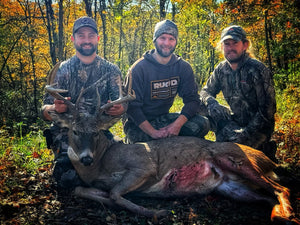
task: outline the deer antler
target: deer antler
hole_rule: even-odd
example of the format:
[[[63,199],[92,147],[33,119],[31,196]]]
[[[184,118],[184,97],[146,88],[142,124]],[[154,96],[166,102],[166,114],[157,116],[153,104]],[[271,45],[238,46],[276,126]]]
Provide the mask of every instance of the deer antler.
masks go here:
[[[119,81],[119,92],[120,94],[118,99],[111,102],[107,103],[100,107],[101,98],[99,94],[97,89],[97,85],[99,84],[102,79],[100,78],[99,80],[92,85],[86,88],[82,88],[78,98],[76,102],[76,104],[74,104],[70,101],[66,99],[61,95],[58,93],[64,93],[68,92],[68,90],[60,89],[52,87],[56,85],[56,83],[51,85],[46,85],[45,90],[51,95],[55,98],[64,101],[64,102],[68,107],[73,115],[76,115],[78,111],[78,106],[80,99],[84,93],[88,90],[92,88],[96,88],[97,100],[98,98],[97,109],[98,115],[103,113],[102,112],[116,104],[120,104],[126,102],[134,100],[136,97],[134,90],[130,89],[129,88],[128,93],[124,98],[122,95],[122,88],[120,80]]]
[[[123,96],[119,98],[118,99],[111,102],[107,103],[100,107],[101,110],[105,110],[111,107],[116,104],[120,104],[126,102],[134,100],[136,97],[134,91],[132,92],[134,93],[127,93],[129,94],[124,97]]]
[[[122,91],[122,87],[120,77],[118,81],[119,89],[119,97],[118,99],[113,101],[109,103],[107,103],[100,107],[100,110],[104,110],[103,111],[111,107],[116,104],[120,104],[126,102],[134,100],[136,97],[134,90],[131,89],[131,87],[128,91],[128,94],[124,97],[123,98]]]
[[[57,99],[64,101],[64,102],[68,107],[72,113],[76,112],[76,108],[74,104],[70,101],[66,99],[61,95],[58,93],[66,93],[69,91],[67,90],[54,88],[53,86],[57,85],[55,84],[57,83],[50,85],[46,85],[45,88],[46,91],[52,96]]]

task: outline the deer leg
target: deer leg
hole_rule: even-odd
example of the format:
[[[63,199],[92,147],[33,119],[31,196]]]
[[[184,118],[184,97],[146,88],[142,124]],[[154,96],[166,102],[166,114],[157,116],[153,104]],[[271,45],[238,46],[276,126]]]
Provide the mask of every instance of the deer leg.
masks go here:
[[[108,193],[95,188],[90,188],[79,186],[75,188],[75,195],[79,197],[88,199],[96,201],[112,207],[114,207],[116,206],[115,202],[110,199]]]
[[[159,218],[167,216],[170,213],[166,210],[159,210],[159,211],[147,209],[147,208],[140,206],[122,197],[122,195],[126,194],[137,189],[143,185],[151,175],[152,176],[154,175],[150,173],[149,172],[145,173],[145,170],[137,171],[132,171],[132,170],[127,172],[124,176],[122,180],[112,189],[110,193],[110,197],[116,204],[125,208],[134,213],[149,217]]]
[[[289,200],[290,193],[288,188],[282,186],[273,180],[264,175],[262,171],[259,170],[259,167],[254,167],[251,162],[247,160],[236,163],[231,157],[226,157],[222,156],[216,157],[217,163],[221,168],[228,170],[243,177],[248,180],[252,182],[258,186],[268,191],[272,194],[276,196],[279,203],[273,207],[273,210],[271,215],[271,219],[274,220],[290,221],[295,220],[295,216]]]
[[[249,202],[254,201],[267,201],[273,205],[277,202],[274,199],[257,193],[250,188],[250,187],[238,180],[231,180],[230,178],[227,180],[223,181],[221,185],[217,187],[217,191],[223,195],[241,201],[245,201]]]

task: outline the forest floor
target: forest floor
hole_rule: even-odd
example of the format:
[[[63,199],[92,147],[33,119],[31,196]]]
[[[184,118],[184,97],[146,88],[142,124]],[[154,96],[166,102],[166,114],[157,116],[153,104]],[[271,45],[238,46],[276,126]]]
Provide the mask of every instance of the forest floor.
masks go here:
[[[52,169],[51,165],[40,169],[39,173],[34,174],[30,174],[11,163],[6,161],[4,166],[0,160],[0,198],[1,202],[0,207],[0,220],[2,225],[23,225],[28,224],[65,225],[70,224],[74,225],[117,224],[127,225],[140,224],[174,224],[229,225],[265,225],[272,224],[270,220],[271,208],[267,203],[252,203],[238,202],[218,195],[213,193],[207,196],[196,196],[188,198],[176,199],[156,199],[133,197],[129,197],[130,200],[145,207],[156,209],[168,209],[172,211],[172,215],[161,220],[149,219],[142,216],[135,215],[125,210],[113,209],[107,207],[99,203],[79,198],[70,193],[65,193],[57,194],[53,178],[51,177]],[[297,167],[292,175],[286,175],[286,169],[279,171],[283,179],[283,184],[291,189],[291,202],[297,217],[300,218],[300,172]],[[11,185],[3,186],[4,182]]]

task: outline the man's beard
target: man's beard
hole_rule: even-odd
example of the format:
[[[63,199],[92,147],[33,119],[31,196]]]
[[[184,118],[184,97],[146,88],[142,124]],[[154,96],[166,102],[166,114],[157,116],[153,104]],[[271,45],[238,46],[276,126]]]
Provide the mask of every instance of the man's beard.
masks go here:
[[[173,47],[175,48],[170,49],[169,52],[165,53],[164,53],[160,47],[158,46],[156,42],[155,43],[155,47],[158,54],[163,57],[169,57],[175,50],[176,46]]]
[[[95,53],[97,49],[97,45],[89,44],[84,44],[80,45],[81,46],[75,44],[75,47],[76,49],[81,55],[86,56],[90,56]],[[87,49],[83,49],[83,46],[85,45],[89,45],[93,48]]]
[[[236,58],[230,59],[230,58],[225,56],[226,60],[231,63],[237,63],[241,61],[244,57],[245,53],[245,50],[241,55]]]

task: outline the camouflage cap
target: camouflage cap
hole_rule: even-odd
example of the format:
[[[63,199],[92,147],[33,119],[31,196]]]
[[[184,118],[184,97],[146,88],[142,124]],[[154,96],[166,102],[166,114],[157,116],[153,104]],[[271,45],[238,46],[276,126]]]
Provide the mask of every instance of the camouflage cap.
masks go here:
[[[177,41],[178,35],[178,30],[177,25],[173,22],[169,20],[164,20],[159,22],[158,22],[155,27],[153,37],[153,41],[154,43],[156,39],[163,34],[169,34],[175,37]]]
[[[85,16],[83,17],[82,17],[76,20],[73,27],[73,34],[75,34],[80,28],[85,27],[89,27],[95,30],[95,31],[98,35],[98,31],[97,26],[95,20],[89,17]]]
[[[238,41],[245,40],[246,38],[246,33],[243,28],[237,25],[233,25],[233,26],[228,27],[223,30],[221,36],[221,42],[222,42],[228,39],[232,39]]]

